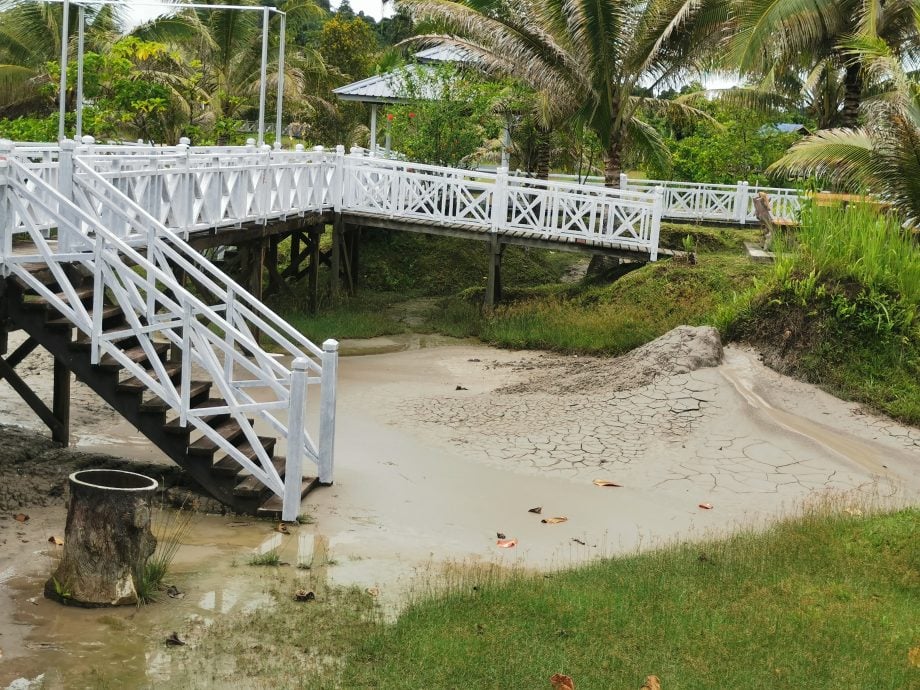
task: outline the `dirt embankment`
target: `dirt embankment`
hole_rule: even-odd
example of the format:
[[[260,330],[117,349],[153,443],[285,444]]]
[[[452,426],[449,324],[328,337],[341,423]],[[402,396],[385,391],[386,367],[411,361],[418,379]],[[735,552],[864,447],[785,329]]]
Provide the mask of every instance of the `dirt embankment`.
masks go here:
[[[687,373],[703,368],[720,366],[723,354],[719,332],[711,327],[679,326],[660,337],[618,358],[578,357],[544,354],[532,360],[497,366],[510,366],[517,370],[535,370],[535,375],[528,380],[500,388],[498,392],[508,394],[535,393],[566,394],[580,394],[598,390],[614,392],[630,390],[653,384],[656,380]]]

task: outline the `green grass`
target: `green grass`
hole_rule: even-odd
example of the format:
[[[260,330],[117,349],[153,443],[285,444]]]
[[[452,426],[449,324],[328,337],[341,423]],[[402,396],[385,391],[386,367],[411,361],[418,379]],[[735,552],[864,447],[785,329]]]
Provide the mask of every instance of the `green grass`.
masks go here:
[[[724,307],[718,320],[727,337],[750,341],[767,352],[769,361],[780,370],[821,385],[839,397],[864,403],[910,424],[920,424],[920,249],[894,218],[862,206],[844,208],[812,207],[804,210],[801,229],[793,236],[794,244],[781,248],[772,273],[740,299]]]
[[[250,557],[247,563],[252,566],[277,566],[281,563],[279,553],[273,549],[260,554],[255,554]]]
[[[289,593],[304,582],[276,582],[278,605],[216,622],[183,661],[190,674],[205,673],[215,684],[229,680],[258,687],[433,688],[545,688],[552,673],[571,674],[579,690],[639,687],[647,674],[658,674],[667,690],[691,688],[907,688],[920,686],[920,668],[912,667],[907,653],[920,644],[920,509],[863,516],[821,508],[758,533],[745,531],[718,541],[679,544],[648,553],[600,561],[573,570],[545,574],[509,573],[482,567],[432,575],[441,591],[419,595],[394,623],[385,623],[371,596],[357,589],[317,590],[317,602],[306,605],[293,602]]]
[[[518,292],[518,300],[485,314],[479,307],[476,293],[444,302],[432,317],[432,326],[443,333],[459,336],[475,336],[500,347],[546,349],[567,352],[602,354],[619,354],[652,340],[678,325],[713,323],[726,296],[746,292],[758,277],[765,277],[770,269],[733,253],[700,254],[695,266],[683,261],[665,261],[648,265],[628,273],[611,284],[598,286],[585,283]]]

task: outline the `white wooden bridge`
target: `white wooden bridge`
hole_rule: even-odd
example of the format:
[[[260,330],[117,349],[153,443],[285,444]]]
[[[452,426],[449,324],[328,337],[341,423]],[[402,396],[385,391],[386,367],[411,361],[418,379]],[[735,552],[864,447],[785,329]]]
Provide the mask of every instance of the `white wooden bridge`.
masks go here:
[[[68,370],[87,383],[218,498],[238,510],[278,510],[286,520],[296,517],[303,493],[315,483],[332,483],[337,342],[313,344],[191,246],[197,237],[212,236],[214,245],[240,228],[286,222],[307,216],[346,218],[370,226],[439,231],[491,241],[497,249],[509,242],[657,260],[661,218],[747,222],[753,220],[753,197],[765,190],[774,201],[774,216],[793,216],[799,200],[795,192],[754,187],[623,181],[621,189],[517,178],[502,171],[487,173],[437,167],[323,149],[283,151],[252,147],[168,147],[76,145],[66,140],[61,145],[0,143],[0,271],[4,279],[0,332],[22,328],[29,338],[0,364],[0,378],[6,378],[54,430],[67,422],[56,392],[67,393]],[[62,370],[56,378],[54,410],[49,410],[18,380],[14,366],[39,344],[54,354]],[[275,457],[276,444],[285,446],[285,458]],[[314,463],[315,471],[304,472],[305,461]],[[260,436],[256,423],[274,436]]]

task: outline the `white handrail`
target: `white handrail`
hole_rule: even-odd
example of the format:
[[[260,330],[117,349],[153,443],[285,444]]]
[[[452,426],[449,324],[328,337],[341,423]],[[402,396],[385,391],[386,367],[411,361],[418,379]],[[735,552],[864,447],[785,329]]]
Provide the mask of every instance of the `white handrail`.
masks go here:
[[[297,517],[301,475],[280,477],[247,416],[255,414],[288,440],[289,467],[300,467],[299,458],[306,456],[319,465],[321,482],[331,483],[331,449],[334,418],[334,384],[326,369],[334,371],[336,354],[334,341],[319,349],[200,256],[183,241],[81,161],[72,162],[65,146],[60,175],[72,181],[73,200],[68,199],[15,157],[9,156],[0,185],[0,212],[7,206],[19,214],[41,260],[49,266],[65,293],[61,299],[46,288],[22,265],[37,258],[0,253],[4,275],[15,274],[91,338],[93,362],[108,354],[178,413],[182,424],[188,422],[284,500],[284,519]],[[291,411],[291,401],[306,401],[306,386],[322,384],[321,434],[318,445],[305,428],[299,430],[300,442],[290,445],[289,425],[276,413],[287,411],[290,419],[302,423],[304,410]],[[78,262],[94,273],[97,288],[91,317],[62,272],[63,262]],[[253,462],[200,418],[205,415],[226,412],[238,422],[257,459]],[[189,373],[193,366],[205,373],[224,397],[224,406],[194,409],[189,398]],[[154,335],[183,349],[183,377],[178,387],[170,378],[154,350]],[[278,358],[267,353],[252,334],[260,330],[318,376],[295,376]],[[111,334],[101,331],[102,294],[110,293],[128,321],[128,329]],[[53,249],[32,217],[38,212],[55,216],[59,245],[71,248],[67,254]],[[153,369],[149,371],[131,361],[115,343],[126,335],[137,339]],[[206,288],[221,305],[209,305],[184,288],[172,270],[174,265],[190,274],[200,288]],[[119,220],[122,231],[115,233],[99,220],[102,216]],[[255,387],[264,389],[257,401],[249,391]],[[296,506],[293,502],[293,484],[298,488]],[[230,314],[224,305],[235,305]],[[6,232],[3,245],[13,234]]]

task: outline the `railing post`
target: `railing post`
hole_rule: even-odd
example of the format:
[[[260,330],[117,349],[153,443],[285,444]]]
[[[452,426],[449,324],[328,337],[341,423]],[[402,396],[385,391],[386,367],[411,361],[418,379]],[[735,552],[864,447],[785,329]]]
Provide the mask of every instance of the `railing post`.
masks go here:
[[[103,264],[104,244],[104,236],[98,232],[95,239],[93,271],[93,280],[94,284],[91,341],[91,364],[96,365],[100,362],[100,343],[102,332],[102,318],[104,294],[104,268]]]
[[[227,346],[227,351],[225,355],[224,374],[225,380],[228,384],[232,382],[234,374],[234,365],[233,354],[235,347],[235,339],[231,331],[228,330],[225,334],[225,342]],[[227,289],[227,296],[225,310],[225,320],[231,327],[235,327],[235,292],[231,289]]]
[[[271,209],[271,198],[272,176],[271,161],[272,151],[271,146],[267,144],[263,144],[261,150],[263,157],[262,172],[260,190],[260,207],[262,224],[267,225]]]
[[[334,167],[332,179],[332,199],[333,209],[336,213],[341,211],[346,199],[346,182],[345,167],[346,163],[345,156],[345,150],[343,145],[337,145],[336,149]]]
[[[734,219],[743,225],[746,224],[748,195],[748,182],[740,180],[737,184],[734,208]]]
[[[74,159],[75,141],[67,139],[63,139],[60,144],[58,190],[64,198],[70,201],[74,199],[73,187],[74,183]],[[71,235],[70,228],[63,228],[59,222],[58,227],[58,251],[62,253],[69,253],[71,246]],[[67,207],[59,209],[59,217],[75,225],[75,220]]]
[[[183,306],[181,363],[180,398],[179,403],[180,423],[181,427],[186,427],[190,402],[191,366],[191,323],[193,318],[190,305],[186,302]]]
[[[661,219],[663,212],[664,191],[662,186],[656,186],[654,192],[655,196],[653,204],[650,238],[650,261],[657,261],[658,255]]]
[[[296,358],[292,365],[286,460],[285,465],[284,491],[282,507],[282,520],[289,522],[296,520],[299,512],[303,471],[303,443],[308,371],[309,364],[307,358]]]
[[[12,157],[13,151],[12,141],[0,138],[0,277],[8,277],[10,272],[4,260],[12,254],[13,220],[8,195],[10,194],[8,180],[10,166],[8,161]]]
[[[318,478],[320,483],[328,485],[333,483],[333,463],[336,405],[336,389],[338,350],[339,344],[336,340],[330,339],[323,342],[321,385]]]
[[[180,184],[176,191],[179,196],[177,214],[177,220],[179,224],[179,229],[187,240],[192,223],[194,204],[193,200],[194,194],[194,178],[191,169],[190,152],[188,144],[181,143],[177,145],[178,155],[181,161]]]
[[[620,173],[619,178],[619,186],[621,190],[628,190],[628,177],[626,173]]]
[[[508,191],[508,168],[499,167],[496,171],[496,176],[495,185],[493,189],[491,215],[491,232],[497,232],[507,221]]]

